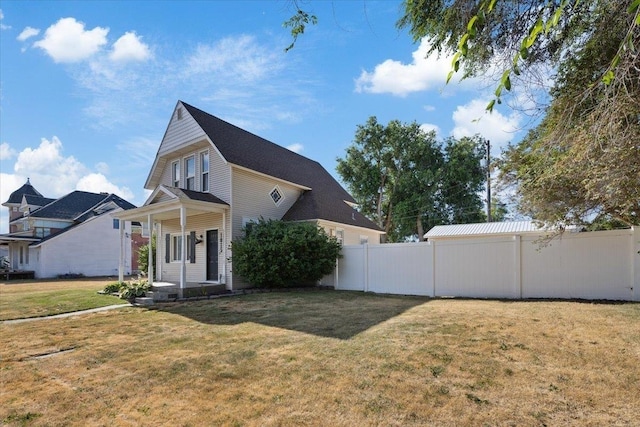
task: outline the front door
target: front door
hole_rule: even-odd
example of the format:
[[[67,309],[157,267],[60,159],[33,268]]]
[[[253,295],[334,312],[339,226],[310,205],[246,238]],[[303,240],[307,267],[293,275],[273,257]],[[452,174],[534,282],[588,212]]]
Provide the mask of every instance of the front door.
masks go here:
[[[206,252],[207,264],[206,281],[218,281],[219,277],[218,276],[218,255],[219,251],[218,246],[218,230],[208,230],[206,233]]]

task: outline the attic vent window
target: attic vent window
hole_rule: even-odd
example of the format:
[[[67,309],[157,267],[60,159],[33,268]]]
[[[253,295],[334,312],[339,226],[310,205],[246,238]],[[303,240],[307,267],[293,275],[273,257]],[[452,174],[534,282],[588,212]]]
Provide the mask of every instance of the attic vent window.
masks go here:
[[[177,111],[177,120],[182,120],[183,116],[183,113],[182,108],[178,108]]]
[[[270,196],[277,207],[282,201],[284,197],[283,196],[278,186],[277,186],[270,192]]]

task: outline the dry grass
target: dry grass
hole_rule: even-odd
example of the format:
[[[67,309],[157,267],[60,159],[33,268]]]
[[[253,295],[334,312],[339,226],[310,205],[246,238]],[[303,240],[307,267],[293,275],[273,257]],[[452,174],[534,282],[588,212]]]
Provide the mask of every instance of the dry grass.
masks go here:
[[[129,308],[72,318],[0,326],[0,421],[10,425],[225,425],[236,426],[473,425],[528,426],[551,425],[637,425],[640,402],[640,304],[595,304],[576,302],[512,302],[465,300],[434,300],[327,291],[260,294],[172,305],[159,310]]]
[[[116,297],[96,294],[109,283],[117,282],[117,278],[89,278],[87,279],[77,279],[65,281],[55,280],[32,280],[0,283],[0,320],[4,320],[45,316],[105,306],[124,302]]]

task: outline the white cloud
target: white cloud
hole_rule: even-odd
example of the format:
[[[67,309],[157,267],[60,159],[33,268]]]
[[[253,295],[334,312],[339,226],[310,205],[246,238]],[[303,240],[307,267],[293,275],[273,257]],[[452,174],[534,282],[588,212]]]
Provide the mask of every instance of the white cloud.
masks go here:
[[[429,123],[425,123],[420,125],[420,129],[426,132],[434,131],[436,134],[436,138],[440,137],[441,133],[441,130],[439,126],[434,124]]]
[[[46,197],[59,197],[76,189],[82,189],[86,191],[102,191],[115,192],[123,198],[133,197],[132,192],[126,187],[120,188],[108,181],[104,173],[95,173],[71,155],[66,158],[63,154],[63,143],[55,136],[49,140],[42,138],[40,145],[35,148],[27,147],[19,153],[14,168],[15,174],[11,175],[13,189],[9,190],[9,194],[20,186],[15,186],[15,179],[22,185],[28,177],[33,186]],[[97,164],[98,170],[104,172],[109,166]],[[5,185],[3,175],[3,190]]]
[[[430,112],[435,111],[436,107],[432,105],[427,105],[423,106],[423,109],[428,112]]]
[[[455,126],[451,134],[456,138],[478,134],[484,138],[489,139],[494,147],[503,146],[514,138],[516,132],[521,130],[520,123],[522,119],[521,115],[517,112],[513,111],[509,116],[505,116],[495,109],[490,113],[485,110],[489,100],[483,99],[475,99],[466,104],[457,107],[452,116]]]
[[[26,178],[18,175],[4,173],[0,173],[0,203],[4,203],[8,200],[11,193],[20,187],[26,182]],[[6,233],[9,231],[8,226],[9,221],[8,216],[8,210],[3,205],[0,210],[0,234]]]
[[[100,162],[95,165],[95,168],[99,173],[104,174],[108,174],[110,169],[108,164],[104,162]]]
[[[188,75],[214,74],[228,78],[233,81],[252,82],[263,79],[282,67],[275,50],[266,48],[258,43],[254,36],[242,35],[238,37],[227,37],[212,45],[199,45],[194,53],[186,59],[186,71]]]
[[[0,144],[0,160],[6,160],[11,158],[16,155],[16,150],[12,149],[8,143],[5,142]]]
[[[298,143],[294,143],[286,147],[288,149],[296,153],[301,153],[299,152],[303,151],[304,147],[302,144]]]
[[[149,46],[141,41],[141,37],[134,32],[127,32],[122,36],[113,44],[113,48],[109,56],[111,60],[117,62],[140,61],[145,61],[151,57]]]
[[[413,59],[411,63],[405,64],[396,60],[388,59],[376,66],[372,72],[363,71],[356,81],[356,92],[379,93],[388,93],[398,96],[405,96],[410,93],[429,89],[436,85],[444,85],[448,72],[451,67],[451,59],[443,56],[439,57],[437,53],[433,53],[427,56],[429,45],[425,37],[416,51],[412,53]]]
[[[25,27],[23,31],[18,35],[17,40],[22,42],[25,41],[30,38],[36,36],[40,33],[40,29],[38,29],[27,26],[28,27]]]
[[[130,189],[127,187],[120,187],[110,182],[102,173],[91,173],[79,179],[76,185],[76,190],[87,191],[97,193],[104,192],[116,194],[122,198],[131,200],[134,196]]]
[[[7,30],[11,28],[11,26],[8,26],[0,22],[0,30]],[[0,10],[0,20],[1,22],[4,18],[4,15],[1,9]]]
[[[74,19],[76,18],[63,18],[45,30],[44,38],[34,43],[34,46],[42,49],[56,62],[72,63],[81,61],[91,57],[99,51],[101,47],[107,43],[106,37],[109,31],[108,28],[97,27],[91,30],[85,30],[85,24]]]

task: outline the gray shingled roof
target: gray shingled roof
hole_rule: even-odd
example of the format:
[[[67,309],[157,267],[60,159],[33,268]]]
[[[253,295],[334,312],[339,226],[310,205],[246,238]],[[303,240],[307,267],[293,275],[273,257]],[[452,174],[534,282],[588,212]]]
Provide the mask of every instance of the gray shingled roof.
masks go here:
[[[215,145],[225,159],[230,163],[296,184],[311,188],[302,195],[285,215],[284,220],[313,220],[320,219],[372,229],[380,231],[378,226],[344,202],[355,203],[354,199],[319,163],[233,125],[186,103],[181,102]]]
[[[183,196],[189,199],[197,201],[202,201],[219,204],[228,205],[227,203],[210,193],[191,190],[168,186],[164,186],[167,190],[179,197]]]
[[[35,195],[29,194],[24,194],[24,198],[29,205],[42,207],[56,200],[56,199]]]
[[[70,220],[78,219],[82,215],[82,220],[86,219],[90,210],[98,205],[112,201],[119,205],[124,209],[130,209],[135,207],[135,206],[115,195],[103,193],[94,193],[82,191],[74,191],[39,209],[32,212],[30,216],[41,218],[52,218]]]
[[[30,180],[27,178],[27,182],[22,186],[10,194],[9,199],[5,203],[17,204],[21,204],[23,195],[30,195],[43,197],[41,193],[40,193],[30,184]]]

